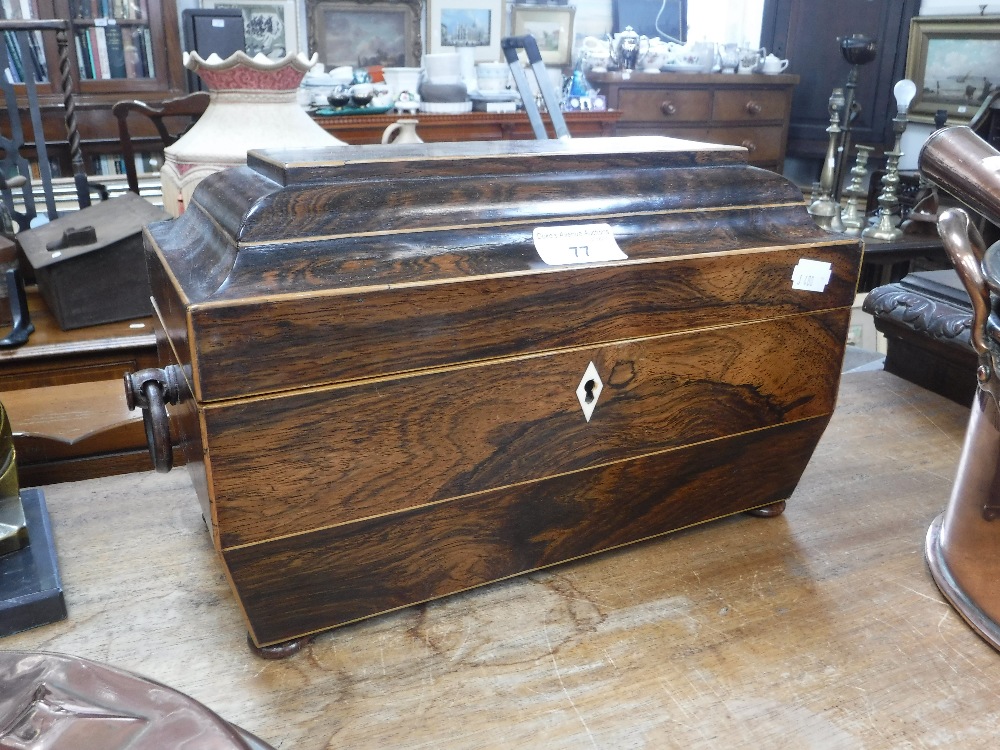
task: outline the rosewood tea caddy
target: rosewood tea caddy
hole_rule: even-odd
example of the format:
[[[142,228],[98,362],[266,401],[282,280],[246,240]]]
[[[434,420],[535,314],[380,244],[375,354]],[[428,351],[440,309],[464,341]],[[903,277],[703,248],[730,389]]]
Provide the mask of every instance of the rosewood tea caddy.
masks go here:
[[[180,219],[149,226],[146,239],[162,369],[126,375],[128,398],[144,408],[158,468],[169,469],[172,442],[184,451],[216,549],[246,618],[253,645],[277,649],[325,629],[743,511],[779,513],[798,481],[832,413],[861,257],[859,242],[823,232],[812,223],[799,190],[777,174],[747,166],[745,149],[656,137],[360,147],[311,152],[250,152],[247,165],[207,177]]]

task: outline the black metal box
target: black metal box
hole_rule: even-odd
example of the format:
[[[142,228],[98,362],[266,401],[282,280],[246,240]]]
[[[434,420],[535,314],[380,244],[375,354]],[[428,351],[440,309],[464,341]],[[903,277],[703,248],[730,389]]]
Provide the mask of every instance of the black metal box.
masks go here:
[[[59,218],[47,224],[18,234],[17,239],[34,272],[37,285],[60,327],[65,330],[151,315],[150,288],[144,256],[141,231],[146,224],[171,218],[163,210],[131,192],[121,195]]]

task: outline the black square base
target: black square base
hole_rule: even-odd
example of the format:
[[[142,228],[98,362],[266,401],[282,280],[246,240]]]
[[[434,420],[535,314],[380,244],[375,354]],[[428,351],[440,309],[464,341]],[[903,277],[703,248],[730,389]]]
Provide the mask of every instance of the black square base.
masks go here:
[[[64,619],[67,615],[53,537],[43,493],[39,488],[22,489],[20,493],[29,535],[29,544],[21,550],[0,556],[0,637]]]

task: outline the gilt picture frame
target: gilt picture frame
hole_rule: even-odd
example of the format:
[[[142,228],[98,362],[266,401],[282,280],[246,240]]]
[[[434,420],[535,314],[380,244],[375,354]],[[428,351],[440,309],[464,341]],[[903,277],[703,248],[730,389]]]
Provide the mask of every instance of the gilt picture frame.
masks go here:
[[[567,66],[571,64],[574,35],[573,27],[575,12],[575,6],[554,6],[514,5],[511,10],[509,35],[518,36],[529,34],[535,37],[543,62],[551,66]]]
[[[985,99],[1000,85],[1000,16],[918,16],[911,20],[905,76],[916,83],[917,93],[909,108],[909,119],[919,122],[933,122],[937,110],[946,110],[948,124],[965,124],[971,119]]]
[[[287,54],[299,52],[298,23],[298,11],[294,0],[203,0],[200,7],[208,9],[240,9],[243,14],[246,45],[245,50],[251,57],[261,53],[272,59],[280,59]]]
[[[452,52],[458,47],[473,47],[476,62],[493,62],[502,60],[500,42],[503,31],[504,0],[427,0],[427,27],[428,53]]]
[[[309,51],[319,54],[319,61],[329,68],[341,66],[366,67],[377,65],[388,67],[419,67],[422,51],[420,27],[422,0],[306,0]]]

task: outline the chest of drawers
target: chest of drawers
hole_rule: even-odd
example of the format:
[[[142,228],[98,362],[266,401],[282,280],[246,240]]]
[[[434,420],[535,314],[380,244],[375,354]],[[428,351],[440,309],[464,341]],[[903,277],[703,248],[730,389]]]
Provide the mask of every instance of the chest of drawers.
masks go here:
[[[608,107],[622,112],[616,131],[618,135],[664,135],[711,143],[742,146],[748,149],[750,164],[781,172],[785,155],[792,91],[799,78],[794,75],[745,75],[723,74],[649,73],[634,72],[626,79],[619,73],[592,73],[588,78],[607,98]]]

